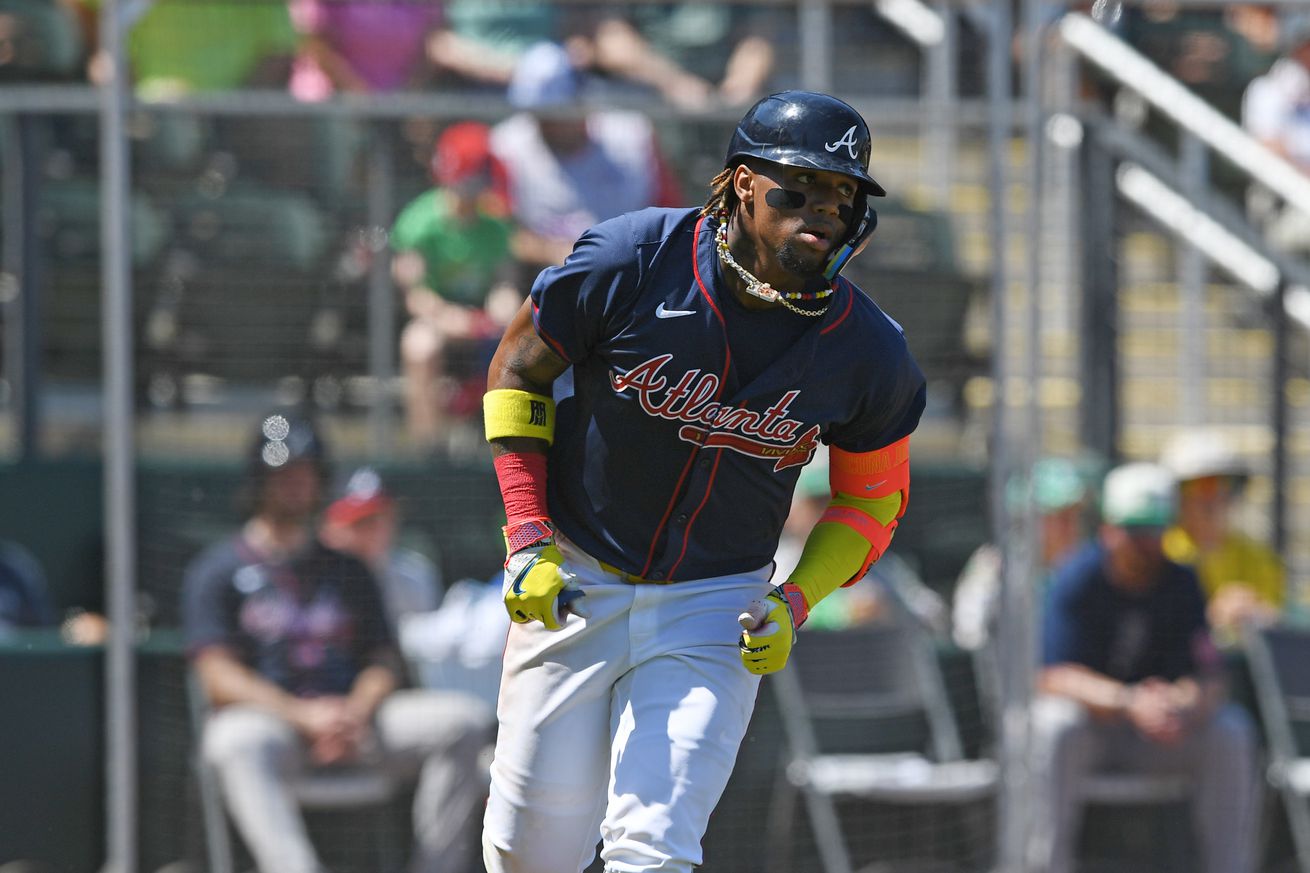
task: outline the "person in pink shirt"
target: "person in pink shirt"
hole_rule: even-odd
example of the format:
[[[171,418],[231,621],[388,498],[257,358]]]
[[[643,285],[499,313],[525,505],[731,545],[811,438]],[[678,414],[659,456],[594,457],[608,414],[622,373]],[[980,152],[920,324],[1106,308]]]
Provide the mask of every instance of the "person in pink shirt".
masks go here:
[[[428,34],[443,23],[442,4],[408,0],[290,0],[290,12],[293,25],[301,37],[290,80],[291,94],[304,101],[321,101],[338,92],[372,93],[403,90],[420,77],[426,64],[425,44]]]

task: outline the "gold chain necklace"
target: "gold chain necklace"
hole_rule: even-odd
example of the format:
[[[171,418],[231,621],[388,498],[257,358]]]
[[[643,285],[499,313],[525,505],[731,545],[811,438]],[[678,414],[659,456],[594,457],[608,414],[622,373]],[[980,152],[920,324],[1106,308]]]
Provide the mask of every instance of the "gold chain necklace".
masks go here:
[[[772,303],[779,303],[789,310],[797,314],[810,317],[819,317],[826,313],[830,304],[825,304],[822,309],[814,310],[801,309],[789,301],[794,300],[818,300],[831,296],[835,291],[835,283],[820,292],[782,292],[759,280],[737,262],[731,252],[727,242],[728,215],[721,210],[718,215],[719,223],[715,239],[716,247],[723,262],[737,273],[745,284],[747,293]]]

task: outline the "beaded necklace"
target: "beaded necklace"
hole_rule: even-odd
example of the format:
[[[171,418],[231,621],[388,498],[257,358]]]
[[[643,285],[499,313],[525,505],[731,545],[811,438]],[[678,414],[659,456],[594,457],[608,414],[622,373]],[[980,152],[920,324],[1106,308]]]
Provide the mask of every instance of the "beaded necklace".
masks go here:
[[[783,292],[773,288],[770,284],[761,282],[735,260],[730,250],[727,240],[728,215],[725,210],[720,210],[716,216],[719,221],[715,241],[716,247],[723,262],[737,273],[745,284],[747,293],[772,303],[779,303],[792,312],[805,316],[816,317],[824,315],[828,309],[829,303],[816,310],[802,309],[789,301],[795,300],[806,301],[821,300],[833,294],[836,289],[834,283],[819,292]]]

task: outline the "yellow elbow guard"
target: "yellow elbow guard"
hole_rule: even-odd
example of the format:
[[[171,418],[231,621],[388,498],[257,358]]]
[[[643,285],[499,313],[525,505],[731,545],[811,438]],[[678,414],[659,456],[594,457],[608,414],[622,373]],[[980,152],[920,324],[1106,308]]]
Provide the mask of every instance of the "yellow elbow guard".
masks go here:
[[[515,389],[494,389],[484,394],[483,405],[486,437],[488,441],[508,437],[526,437],[544,440],[548,445],[553,442],[555,423],[555,405],[552,398]]]

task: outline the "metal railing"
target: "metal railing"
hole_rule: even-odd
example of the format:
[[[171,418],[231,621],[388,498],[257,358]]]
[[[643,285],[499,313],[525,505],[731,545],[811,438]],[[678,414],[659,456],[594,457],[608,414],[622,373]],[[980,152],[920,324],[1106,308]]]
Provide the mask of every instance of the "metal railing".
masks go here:
[[[1122,88],[1128,89],[1177,126],[1181,134],[1180,157],[1175,161],[1143,137],[1135,136],[1103,119],[1098,124],[1097,141],[1125,162],[1114,177],[1119,192],[1174,235],[1184,247],[1180,287],[1184,323],[1180,353],[1182,360],[1184,410],[1203,410],[1201,382],[1206,340],[1198,320],[1204,308],[1205,263],[1214,264],[1226,271],[1270,306],[1274,337],[1273,420],[1273,540],[1281,552],[1286,546],[1288,443],[1287,425],[1286,364],[1289,351],[1287,329],[1290,323],[1310,332],[1310,266],[1270,247],[1241,212],[1210,192],[1207,148],[1297,209],[1310,214],[1310,177],[1271,150],[1107,29],[1081,13],[1070,13],[1055,28],[1063,42]]]

